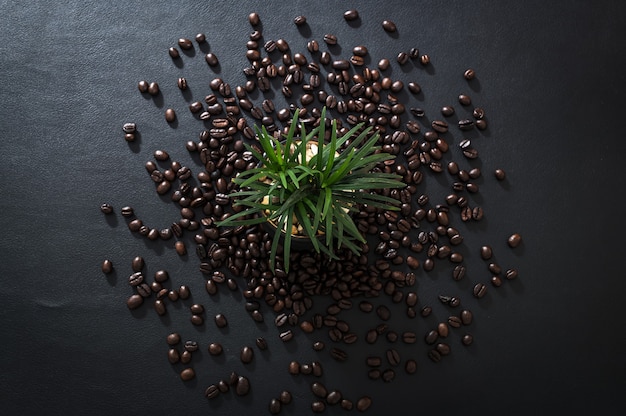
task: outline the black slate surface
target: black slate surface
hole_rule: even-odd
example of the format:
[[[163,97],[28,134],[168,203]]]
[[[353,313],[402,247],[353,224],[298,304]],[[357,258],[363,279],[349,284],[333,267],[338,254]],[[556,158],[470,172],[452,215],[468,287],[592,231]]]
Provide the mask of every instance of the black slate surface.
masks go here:
[[[292,360],[322,362],[326,388],[339,389],[351,401],[368,394],[374,400],[368,414],[614,414],[626,386],[626,340],[622,316],[624,228],[621,203],[625,182],[622,167],[626,151],[621,118],[624,111],[626,7],[618,1],[526,2],[291,2],[149,2],[126,1],[4,2],[0,6],[1,131],[0,220],[0,320],[3,330],[0,379],[0,407],[5,415],[65,414],[267,414],[268,401],[287,388],[295,398],[281,414],[310,414],[312,376],[289,376],[286,365]],[[196,140],[203,127],[186,109],[188,98],[176,89],[176,77],[187,76],[194,100],[209,93],[208,82],[218,75],[234,86],[244,82],[245,43],[251,30],[246,15],[259,12],[265,39],[286,38],[294,52],[306,52],[306,41],[332,34],[340,39],[336,53],[346,58],[357,43],[369,47],[370,65],[416,46],[433,60],[427,70],[411,63],[401,67],[393,61],[389,77],[421,83],[423,95],[400,94],[401,101],[424,107],[432,120],[442,105],[454,104],[459,93],[467,93],[488,112],[489,128],[475,138],[484,174],[474,202],[485,207],[485,221],[463,228],[468,277],[459,284],[451,280],[447,263],[429,273],[417,270],[419,305],[433,305],[433,317],[410,319],[384,295],[372,301],[392,308],[391,330],[414,330],[420,338],[415,345],[395,344],[403,360],[416,358],[419,371],[407,376],[400,365],[392,383],[368,380],[364,357],[383,354],[392,345],[382,338],[374,347],[363,342],[364,332],[381,321],[355,310],[343,315],[361,338],[357,344],[342,347],[351,355],[346,363],[337,363],[328,355],[332,344],[323,330],[282,344],[273,323],[274,313],[264,306],[265,325],[257,325],[246,315],[241,294],[220,288],[220,296],[209,299],[193,252],[182,260],[172,249],[173,242],[155,244],[130,233],[118,209],[129,204],[146,223],[165,228],[180,215],[173,204],[157,195],[142,165],[160,148],[198,173],[200,167],[184,148],[185,141]],[[126,306],[131,259],[138,254],[146,258],[148,274],[167,268],[173,286],[188,284],[195,300],[207,307],[207,323],[199,328],[189,324],[188,304],[170,305],[167,316],[159,319],[148,303],[131,314]],[[474,313],[474,323],[448,337],[453,353],[436,364],[429,360],[421,336],[452,312],[437,301],[437,294],[457,294]],[[502,267],[516,267],[521,276],[478,301],[471,296],[471,284],[490,279],[476,249],[482,244],[491,244]],[[198,377],[187,384],[179,380],[180,366],[167,363],[165,336],[174,330],[202,345],[192,362]],[[252,394],[240,399],[231,392],[212,402],[203,397],[204,388],[234,371],[251,378]],[[207,33],[208,49],[197,48],[177,66],[166,52],[181,37],[193,38],[197,32]],[[239,347],[254,344],[256,336],[265,336],[271,347],[246,366],[238,360]],[[428,174],[420,190],[440,199],[448,192],[447,183]],[[142,96],[135,87],[141,79],[160,82],[163,97],[155,100]],[[120,126],[129,120],[138,123],[142,138],[130,146],[124,142]],[[205,346],[215,340],[223,343],[227,352],[217,360],[209,356]],[[218,331],[210,318],[221,311],[231,322],[227,331]],[[357,24],[347,25],[341,14],[354,6],[362,17]],[[506,246],[506,237],[520,231],[525,243],[513,251]],[[210,49],[222,63],[216,71],[208,68],[202,56]],[[384,19],[394,20],[399,30],[396,37],[385,34],[379,23]],[[104,257],[113,260],[117,272],[107,278],[99,270]],[[165,107],[178,110],[178,123],[170,127],[162,117]],[[508,181],[498,184],[490,174],[497,166],[507,170]],[[103,201],[116,207],[116,215],[106,219],[98,209]],[[476,342],[467,349],[460,345],[460,333],[472,332]],[[297,15],[306,15],[309,26],[299,30],[291,20]],[[461,75],[469,66],[477,71],[477,79],[468,84]],[[320,353],[313,352],[311,343],[322,338],[328,347]],[[329,300],[315,297],[316,308],[323,313]],[[327,414],[343,414],[337,406],[328,406]],[[455,130],[449,141],[456,144],[462,135]]]

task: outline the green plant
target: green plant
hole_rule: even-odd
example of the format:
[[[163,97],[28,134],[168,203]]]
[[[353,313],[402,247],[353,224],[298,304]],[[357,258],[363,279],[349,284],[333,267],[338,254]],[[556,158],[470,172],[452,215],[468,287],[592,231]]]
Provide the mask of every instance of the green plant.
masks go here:
[[[274,270],[276,263],[276,250],[283,235],[284,268],[288,271],[292,236],[292,230],[296,225],[301,234],[309,238],[314,249],[336,259],[335,249],[345,247],[358,254],[361,250],[357,242],[366,242],[350,215],[357,211],[359,205],[367,205],[397,211],[398,200],[379,194],[375,190],[404,187],[399,175],[371,171],[378,164],[395,157],[391,154],[379,152],[378,133],[370,134],[371,128],[362,129],[362,124],[357,125],[339,138],[336,120],[332,120],[329,143],[323,143],[326,132],[325,119],[326,109],[322,108],[320,125],[307,133],[304,123],[298,123],[298,110],[294,115],[288,132],[281,141],[268,133],[264,126],[260,129],[255,127],[262,151],[246,144],[247,148],[260,162],[257,168],[242,172],[232,180],[239,186],[231,195],[235,206],[243,206],[243,210],[218,223],[219,226],[257,224],[269,221],[278,228],[273,237],[269,266]],[[316,146],[317,152],[312,154],[306,150]]]

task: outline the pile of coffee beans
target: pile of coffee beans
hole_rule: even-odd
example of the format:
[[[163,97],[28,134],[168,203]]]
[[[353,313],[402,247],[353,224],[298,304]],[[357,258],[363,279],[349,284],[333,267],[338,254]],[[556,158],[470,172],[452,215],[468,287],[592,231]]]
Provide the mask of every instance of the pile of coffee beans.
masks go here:
[[[370,68],[368,46],[360,45],[350,48],[351,56],[333,58],[325,48],[342,43],[334,33],[321,34],[318,40],[272,38],[261,32],[261,17],[253,12],[247,17],[252,29],[246,42],[245,82],[235,85],[220,77],[213,78],[203,98],[189,99],[188,109],[167,108],[163,115],[169,124],[182,120],[177,114],[188,110],[202,127],[197,138],[184,144],[189,153],[197,155],[201,165],[188,167],[170,158],[166,150],[156,150],[144,166],[157,194],[169,197],[180,212],[180,219],[168,225],[156,227],[144,223],[128,205],[120,209],[130,232],[154,241],[175,239],[174,250],[180,256],[187,256],[189,248],[198,258],[198,272],[203,278],[207,303],[221,291],[238,291],[244,296],[243,306],[254,323],[264,323],[264,309],[273,311],[280,342],[289,342],[300,332],[316,336],[311,348],[321,354],[325,351],[339,365],[349,359],[352,344],[364,342],[380,348],[362,364],[369,379],[392,383],[401,367],[407,375],[416,373],[420,357],[402,355],[395,342],[411,345],[423,341],[427,348],[426,357],[436,363],[452,353],[451,332],[460,332],[460,346],[471,346],[474,337],[467,331],[475,319],[458,294],[440,293],[434,300],[448,307],[450,315],[419,335],[413,328],[399,329],[406,320],[431,317],[433,306],[415,291],[417,279],[435,269],[447,269],[453,282],[468,279],[462,251],[475,250],[485,262],[486,279],[477,273],[467,296],[480,300],[487,294],[489,285],[496,288],[519,275],[515,268],[504,269],[493,260],[495,250],[487,244],[475,249],[466,247],[459,223],[479,222],[487,215],[474,197],[484,174],[479,163],[480,132],[488,128],[486,113],[464,90],[459,92],[456,103],[444,102],[438,114],[428,117],[425,110],[400,99],[404,91],[420,97],[423,87],[414,79],[391,78],[388,70],[393,62],[405,66],[414,61],[417,68],[432,65],[431,57],[415,47],[381,59]],[[407,187],[372,191],[399,200],[400,211],[388,211],[363,205],[354,216],[358,229],[368,238],[359,256],[348,250],[338,250],[336,260],[308,250],[292,250],[289,273],[283,269],[282,246],[277,254],[277,268],[269,269],[270,235],[260,226],[217,227],[217,222],[238,211],[229,193],[235,189],[231,178],[259,163],[243,144],[258,146],[252,125],[261,125],[277,136],[287,131],[296,108],[307,127],[331,122],[320,118],[324,105],[343,133],[360,123],[378,133],[381,150],[397,157],[375,167],[374,172],[398,173]],[[149,302],[160,317],[167,314],[170,305],[190,299],[191,287],[172,284],[168,271],[159,269],[151,278],[144,274],[145,261],[139,256],[132,259],[128,281],[131,293],[126,302],[129,309],[141,308]],[[194,353],[204,347],[212,357],[227,353],[221,344],[210,339],[183,341],[177,332],[167,336],[169,364],[182,366],[179,377],[186,382],[197,377],[191,363]],[[366,411],[373,403],[367,393],[354,401],[316,380],[311,383],[311,411],[318,413],[335,404],[346,410]],[[232,390],[238,396],[245,396],[252,387],[249,378],[232,371],[229,376],[201,389],[209,401]],[[207,321],[205,306],[200,303],[188,305],[189,320],[194,326],[212,325],[221,330],[230,324],[222,312]],[[300,363],[294,360],[285,366],[289,374],[322,377],[322,362]],[[344,312],[357,308],[372,326],[362,334],[343,318]],[[451,183],[444,198],[424,193],[421,184],[431,178]],[[167,49],[172,60],[194,59],[179,52],[195,48],[193,40],[183,37]],[[286,389],[269,400],[268,412],[276,415],[294,399]],[[121,125],[125,140],[133,143],[142,126],[129,120]],[[141,80],[137,85],[140,94],[151,96],[161,94],[158,83]],[[375,299],[385,296],[404,309],[406,317],[398,322],[387,305]],[[254,346],[242,345],[236,353],[245,366],[254,361]],[[476,82],[477,72],[469,67],[458,74],[469,83]],[[383,31],[394,35],[399,29],[391,19],[380,22]],[[523,242],[520,233],[503,239],[513,250]],[[354,8],[342,14],[348,24],[362,18]],[[203,55],[210,69],[220,65],[214,52]],[[181,91],[190,89],[191,79],[180,77],[174,81]],[[261,352],[270,346],[264,337],[256,337],[256,348]],[[104,215],[115,215],[115,208],[105,202],[100,208]],[[104,274],[113,272],[113,262],[104,259],[101,268]],[[504,169],[493,169],[496,181],[507,181]],[[294,25],[307,26],[307,18],[300,14],[293,19]],[[205,33],[194,36],[198,47],[207,41]],[[323,311],[315,305],[319,298],[331,303]],[[476,133],[471,140],[463,136],[468,131]],[[193,85],[194,92],[203,90],[201,85]]]

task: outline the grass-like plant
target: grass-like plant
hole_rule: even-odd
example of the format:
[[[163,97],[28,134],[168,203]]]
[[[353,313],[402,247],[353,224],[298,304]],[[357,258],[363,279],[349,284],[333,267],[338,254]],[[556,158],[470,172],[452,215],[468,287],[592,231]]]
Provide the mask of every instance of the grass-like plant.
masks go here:
[[[315,251],[336,258],[335,250],[345,246],[358,255],[360,249],[359,242],[364,244],[365,240],[350,215],[364,204],[389,210],[397,210],[398,200],[379,194],[375,190],[404,187],[399,175],[372,171],[377,164],[395,158],[391,154],[377,151],[378,132],[370,135],[371,127],[362,129],[362,124],[356,125],[339,138],[336,120],[332,120],[329,143],[323,143],[326,132],[325,120],[326,109],[322,108],[319,126],[307,132],[304,123],[299,123],[298,117],[299,111],[295,111],[288,133],[278,140],[264,128],[255,127],[262,152],[247,144],[246,148],[260,161],[258,167],[240,173],[233,180],[238,186],[231,195],[235,206],[246,207],[217,224],[221,226],[258,224],[268,221],[276,226],[270,254],[270,266],[274,271],[276,264],[276,250],[283,238],[283,263],[285,270],[289,271],[289,261],[292,239],[292,230],[310,239],[311,244]]]

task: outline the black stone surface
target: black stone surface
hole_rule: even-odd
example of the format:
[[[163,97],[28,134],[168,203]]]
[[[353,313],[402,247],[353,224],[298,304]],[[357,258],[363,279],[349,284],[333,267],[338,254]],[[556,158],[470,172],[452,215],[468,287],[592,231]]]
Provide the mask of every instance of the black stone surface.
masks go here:
[[[549,414],[613,414],[620,407],[626,382],[626,340],[623,321],[624,275],[623,165],[626,154],[623,126],[625,78],[626,5],[618,1],[526,2],[468,1],[436,2],[177,2],[108,1],[2,2],[0,6],[0,157],[0,320],[4,334],[0,362],[0,408],[3,415],[268,414],[269,401],[286,388],[295,398],[281,414],[310,414],[312,376],[291,376],[286,371],[290,360],[322,362],[325,386],[354,401],[367,394],[374,400],[368,414],[508,415]],[[455,97],[464,92],[486,110],[490,128],[475,137],[484,176],[479,182],[482,191],[471,200],[485,208],[485,221],[463,228],[468,276],[461,283],[452,282],[446,262],[431,272],[417,271],[418,306],[433,305],[433,317],[411,319],[385,295],[371,301],[391,307],[390,330],[418,332],[416,345],[396,345],[402,360],[413,358],[419,363],[416,375],[406,375],[401,364],[392,383],[367,380],[366,355],[383,355],[392,344],[381,338],[374,346],[364,343],[365,332],[379,323],[378,317],[355,310],[342,315],[359,335],[359,342],[344,347],[350,359],[339,364],[328,355],[332,345],[325,331],[298,335],[289,343],[282,343],[273,324],[274,313],[264,305],[265,325],[255,324],[243,308],[244,297],[223,287],[214,299],[207,295],[194,253],[181,259],[173,250],[173,241],[155,244],[130,233],[118,209],[128,204],[151,226],[166,227],[180,215],[174,205],[156,194],[143,166],[159,148],[199,173],[200,165],[183,147],[205,127],[186,110],[189,99],[201,99],[209,93],[208,82],[218,75],[234,86],[244,82],[245,44],[252,29],[246,15],[258,11],[265,39],[286,38],[294,52],[306,53],[306,40],[321,38],[331,32],[340,40],[332,52],[347,58],[356,44],[367,45],[371,67],[383,56],[392,60],[391,78],[421,83],[424,93],[414,98],[406,91],[398,96],[404,102],[423,107],[432,120],[441,106],[451,104],[463,112]],[[206,306],[206,325],[195,328],[189,321],[188,302],[169,305],[166,317],[157,317],[150,303],[130,313],[124,301],[132,293],[126,282],[133,256],[145,257],[148,277],[161,268],[169,271],[171,286],[190,285],[194,302]],[[423,335],[451,312],[436,299],[439,294],[459,296],[474,313],[474,324],[447,337],[453,353],[436,364],[427,359]],[[480,245],[491,244],[500,265],[519,269],[519,278],[477,300],[471,296],[472,283],[487,282],[490,276],[477,252]],[[182,366],[168,364],[166,335],[174,331],[201,344],[191,363],[198,376],[187,384],[178,378]],[[241,399],[231,391],[210,402],[202,395],[207,386],[227,377],[234,370],[250,379],[252,393]],[[173,62],[166,52],[181,37],[193,38],[197,32],[206,32],[208,44]],[[431,57],[432,65],[396,64],[394,56],[415,46]],[[253,346],[256,336],[265,336],[270,347],[244,366],[238,358],[241,346]],[[438,181],[429,173],[420,191],[441,199],[448,191],[449,177]],[[159,82],[163,94],[155,99],[142,96],[135,87],[141,79]],[[137,122],[141,139],[129,146],[122,137],[122,123]],[[523,234],[524,244],[513,251],[506,246],[506,238],[515,231]],[[205,352],[209,342],[222,342],[226,353],[217,359]],[[348,25],[341,15],[350,7],[359,9],[361,20]],[[209,50],[219,56],[220,68],[209,69],[202,56]],[[162,114],[168,106],[178,110],[178,123],[168,126]],[[211,317],[224,312],[230,324],[226,330],[216,329]],[[99,270],[104,258],[112,260],[117,271],[107,278]],[[178,76],[187,76],[191,92],[185,96],[175,87]],[[399,30],[394,36],[382,31],[381,20],[394,20]],[[103,201],[113,204],[117,214],[105,218],[98,208]],[[499,166],[507,171],[507,181],[498,184],[490,173]],[[476,341],[468,348],[461,346],[461,336],[467,329]],[[468,67],[476,69],[477,78],[469,83],[461,76]],[[296,15],[306,15],[308,25],[299,29],[292,22]],[[319,354],[310,347],[315,340],[324,340],[328,346]],[[316,309],[324,313],[329,299],[315,298]],[[327,407],[326,414],[343,414],[337,405]],[[456,144],[462,136],[456,129],[449,137]]]

